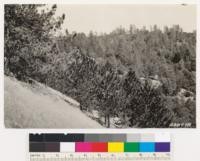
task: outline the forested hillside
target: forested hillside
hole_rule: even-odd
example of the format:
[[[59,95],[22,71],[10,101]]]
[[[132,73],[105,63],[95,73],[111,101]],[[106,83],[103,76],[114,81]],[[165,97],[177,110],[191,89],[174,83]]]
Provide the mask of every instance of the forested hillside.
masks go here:
[[[5,71],[5,75],[11,75],[22,81],[27,81],[27,78],[32,78],[57,90],[77,100],[80,104],[80,109],[91,113],[96,110],[98,114],[95,119],[105,126],[110,127],[113,120],[118,120],[114,123],[122,127],[196,127],[195,99],[196,91],[196,31],[189,33],[183,31],[180,26],[166,27],[162,30],[155,25],[150,31],[144,28],[140,29],[131,24],[129,30],[120,27],[110,33],[104,34],[99,34],[92,32],[88,35],[81,33],[69,33],[66,28],[66,33],[58,36],[54,33],[62,27],[62,24],[65,19],[65,14],[57,18],[54,16],[56,9],[56,4],[48,11],[39,11],[40,5],[5,5],[5,51],[4,55]]]

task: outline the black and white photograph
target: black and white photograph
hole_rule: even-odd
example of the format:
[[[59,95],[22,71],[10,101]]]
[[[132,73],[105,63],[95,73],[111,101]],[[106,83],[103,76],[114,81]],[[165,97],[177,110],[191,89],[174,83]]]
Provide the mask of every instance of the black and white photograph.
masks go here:
[[[79,129],[102,128],[123,129],[146,128],[196,128],[196,31],[197,27],[196,16],[196,5],[188,4],[4,4],[4,123],[6,128],[58,128]]]

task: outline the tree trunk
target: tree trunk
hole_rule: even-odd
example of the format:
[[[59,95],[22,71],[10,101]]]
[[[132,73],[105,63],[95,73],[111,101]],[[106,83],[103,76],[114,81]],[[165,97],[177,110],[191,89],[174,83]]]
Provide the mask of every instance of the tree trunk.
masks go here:
[[[107,123],[108,121],[107,128],[110,128],[110,115],[108,113],[107,118]]]
[[[80,109],[82,112],[83,108],[83,107],[80,103]]]
[[[106,115],[104,117],[105,121],[105,125],[107,128],[107,119]]]

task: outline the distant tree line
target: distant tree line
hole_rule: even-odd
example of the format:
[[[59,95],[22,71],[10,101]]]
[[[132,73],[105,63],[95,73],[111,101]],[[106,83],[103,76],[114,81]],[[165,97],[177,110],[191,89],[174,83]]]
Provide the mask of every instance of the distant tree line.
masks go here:
[[[81,33],[70,33],[66,30],[65,35],[55,36],[55,32],[60,29],[65,18],[65,14],[60,17],[55,17],[56,5],[53,5],[50,10],[45,10],[43,5],[5,5],[5,39],[4,52],[5,74],[12,75],[24,82],[29,77],[47,85],[79,101],[81,105],[81,110],[86,110],[88,111],[97,110],[100,116],[104,118],[104,125],[110,128],[110,119],[114,117],[119,117],[122,121],[123,125],[129,127],[170,127],[170,123],[191,123],[192,128],[196,126],[195,115],[195,97],[186,101],[177,97],[181,90],[184,89],[195,95],[196,81],[195,83],[196,65],[196,31],[189,33],[184,32],[178,25],[171,27],[165,27],[164,32],[155,26],[150,30],[144,29],[138,29],[131,24],[129,31],[121,27],[108,34],[96,34],[92,32],[88,35]],[[156,76],[156,80],[161,84],[158,88],[153,87],[150,80]]]

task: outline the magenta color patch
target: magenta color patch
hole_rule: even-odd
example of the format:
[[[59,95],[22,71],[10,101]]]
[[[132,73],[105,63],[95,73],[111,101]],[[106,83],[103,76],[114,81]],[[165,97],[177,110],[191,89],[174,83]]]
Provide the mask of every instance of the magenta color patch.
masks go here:
[[[76,142],[75,145],[75,151],[78,152],[92,152],[92,144],[87,142]]]

